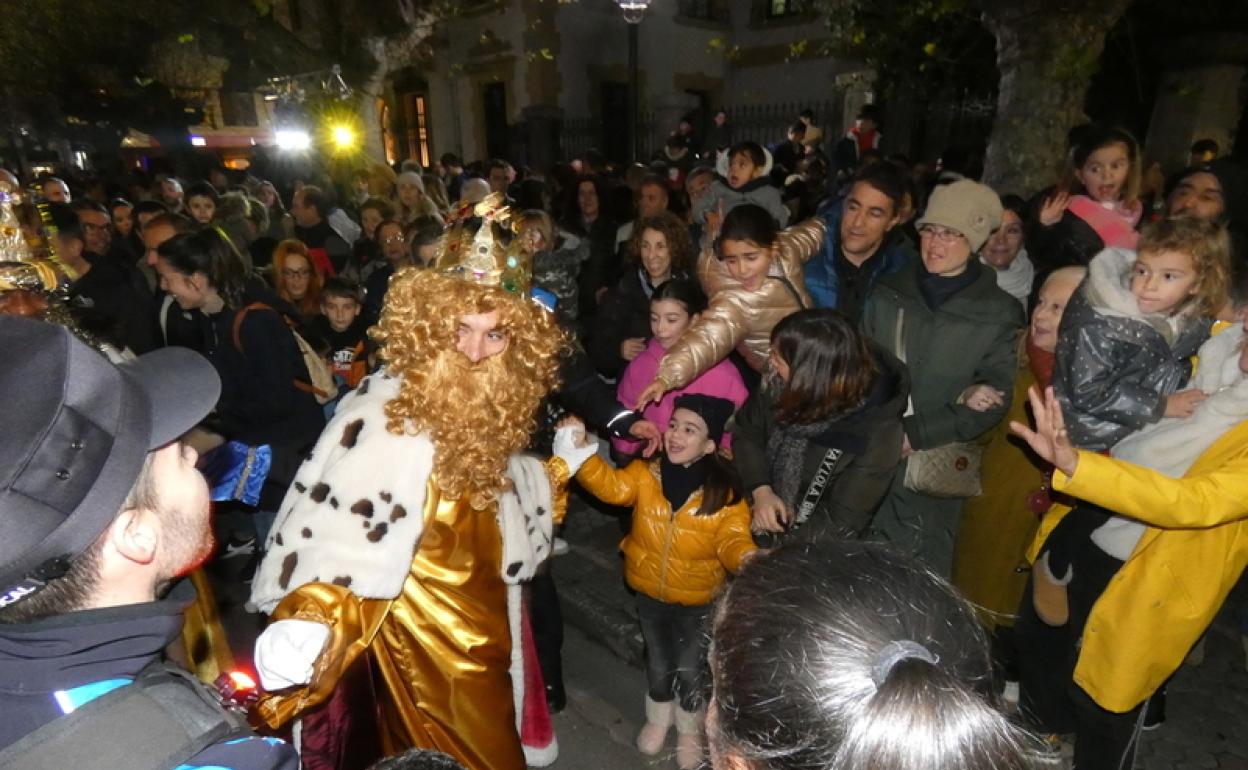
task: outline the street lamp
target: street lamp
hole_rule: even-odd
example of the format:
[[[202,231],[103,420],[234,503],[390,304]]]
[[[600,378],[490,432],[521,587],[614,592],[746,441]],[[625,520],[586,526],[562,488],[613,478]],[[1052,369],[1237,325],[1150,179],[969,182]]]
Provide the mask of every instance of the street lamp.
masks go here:
[[[641,154],[641,137],[638,128],[638,101],[639,85],[638,62],[638,48],[639,26],[649,5],[652,0],[615,0],[622,12],[624,19],[628,24],[628,74],[629,78],[626,117],[630,142],[631,161],[636,162]]]

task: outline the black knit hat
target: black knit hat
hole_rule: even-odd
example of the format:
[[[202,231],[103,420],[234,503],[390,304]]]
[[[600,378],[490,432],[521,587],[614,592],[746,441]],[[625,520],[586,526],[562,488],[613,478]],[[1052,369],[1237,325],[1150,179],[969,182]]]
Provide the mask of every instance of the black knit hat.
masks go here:
[[[682,394],[675,399],[674,408],[679,409],[686,409],[699,415],[707,425],[709,438],[717,444],[722,440],[727,421],[733,414],[735,410],[734,404],[730,400],[702,394]]]
[[[1231,228],[1241,230],[1248,229],[1248,168],[1239,162],[1224,156],[1194,170],[1208,173],[1216,177],[1222,190],[1224,209],[1223,218]]]

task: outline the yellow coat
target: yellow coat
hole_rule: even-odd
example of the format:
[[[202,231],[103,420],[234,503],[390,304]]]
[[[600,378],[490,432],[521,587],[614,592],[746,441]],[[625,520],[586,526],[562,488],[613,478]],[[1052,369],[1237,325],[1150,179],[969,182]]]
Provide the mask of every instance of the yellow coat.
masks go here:
[[[701,490],[694,492],[681,508],[674,513],[662,490],[658,461],[635,460],[623,469],[612,468],[599,457],[593,456],[580,468],[576,478],[586,490],[604,502],[633,507],[631,531],[620,543],[625,559],[625,580],[633,589],[659,601],[690,606],[709,604],[726,579],[728,571],[737,572],[745,556],[756,549],[750,533],[750,510],[744,499],[708,515],[700,513]]]
[[[1181,480],[1142,467],[1080,450],[1077,472],[1072,478],[1055,471],[1054,489],[1149,524],[1133,552],[1095,604],[1087,622],[1073,680],[1103,708],[1120,714],[1137,706],[1171,676],[1215,616],[1248,563],[1248,424],[1246,420],[1224,434],[1198,458]],[[1054,509],[1046,516],[1036,541],[1038,547],[1068,509]]]
[[[1017,569],[1026,565],[1026,552],[1033,539],[1040,520],[1029,504],[1029,497],[1040,489],[1049,466],[1033,454],[1025,443],[1008,429],[1010,420],[1030,425],[1027,391],[1036,381],[1024,357],[1016,379],[1010,408],[1003,421],[989,433],[982,461],[982,493],[964,503],[954,551],[952,582],[977,609],[983,622],[991,628],[1001,625],[1012,626],[1027,583],[1027,573]]]
[[[684,387],[737,349],[752,369],[763,371],[769,354],[771,331],[778,322],[792,313],[813,306],[804,283],[804,264],[822,248],[826,226],[822,218],[814,218],[780,232],[768,276],[759,290],[751,292],[731,276],[712,248],[704,248],[698,260],[698,276],[711,304],[669,349],[661,360],[657,376],[671,390]]]

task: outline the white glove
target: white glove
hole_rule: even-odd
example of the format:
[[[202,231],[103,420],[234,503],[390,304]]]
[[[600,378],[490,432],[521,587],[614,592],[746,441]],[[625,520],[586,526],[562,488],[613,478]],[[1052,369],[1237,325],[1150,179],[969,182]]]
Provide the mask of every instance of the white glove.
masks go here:
[[[557,430],[554,437],[552,449],[555,456],[563,459],[568,466],[570,475],[574,476],[582,465],[597,452],[598,444],[597,440],[591,440],[587,446],[581,447],[576,444],[586,436],[583,426],[564,426]]]
[[[315,663],[323,650],[330,635],[330,628],[323,623],[294,619],[275,621],[267,627],[257,640],[253,659],[262,685],[266,691],[273,692],[294,686],[307,684],[311,681]]]

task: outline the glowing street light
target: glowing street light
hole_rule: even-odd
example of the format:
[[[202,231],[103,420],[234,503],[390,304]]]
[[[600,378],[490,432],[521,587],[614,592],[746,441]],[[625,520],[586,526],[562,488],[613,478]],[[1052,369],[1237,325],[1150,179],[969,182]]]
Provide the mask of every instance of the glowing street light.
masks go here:
[[[280,150],[295,152],[308,150],[311,146],[312,141],[310,135],[307,131],[300,129],[280,129],[275,132],[275,138],[277,146]]]
[[[353,148],[356,142],[356,136],[355,132],[350,126],[343,124],[339,124],[332,127],[331,132],[332,141],[335,147],[339,150],[348,150]]]

